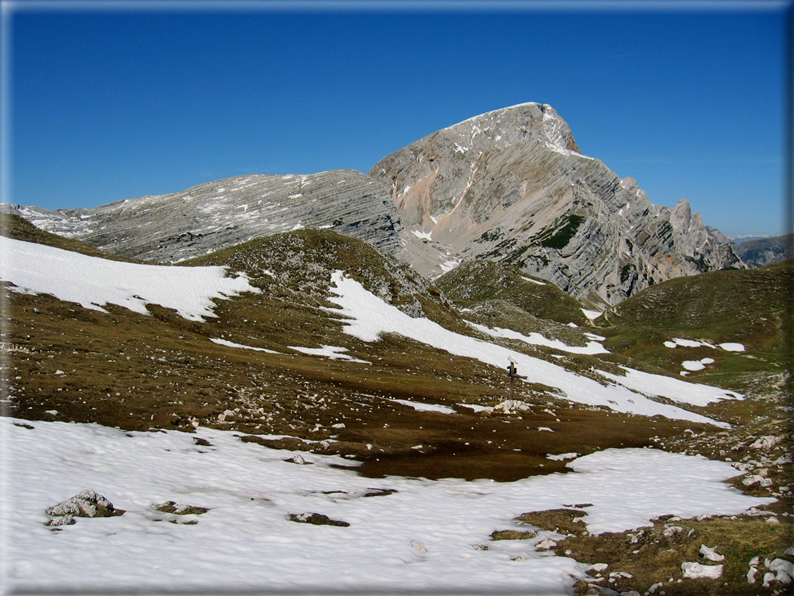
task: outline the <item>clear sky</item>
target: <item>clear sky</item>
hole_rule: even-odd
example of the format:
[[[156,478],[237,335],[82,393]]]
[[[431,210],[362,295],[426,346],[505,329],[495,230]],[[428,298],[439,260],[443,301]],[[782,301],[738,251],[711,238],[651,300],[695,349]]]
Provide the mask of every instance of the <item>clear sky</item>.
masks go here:
[[[582,153],[600,159],[621,177],[635,177],[653,203],[672,206],[685,196],[707,223],[732,236],[784,234],[785,128],[788,112],[785,102],[788,5],[783,1],[672,3],[648,3],[436,2],[415,4],[362,2],[302,4],[161,2],[3,2],[7,169],[3,201],[49,208],[91,207],[121,199],[180,191],[211,180],[243,174],[313,173],[338,167],[367,171],[385,155],[435,131],[481,113],[529,101],[551,104],[569,124]]]

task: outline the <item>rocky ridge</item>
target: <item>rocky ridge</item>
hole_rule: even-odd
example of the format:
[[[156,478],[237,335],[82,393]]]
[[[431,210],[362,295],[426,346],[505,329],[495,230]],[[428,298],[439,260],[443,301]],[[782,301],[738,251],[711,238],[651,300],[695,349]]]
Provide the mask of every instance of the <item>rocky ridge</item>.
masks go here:
[[[164,195],[154,195],[116,202],[90,209],[46,210],[34,207],[11,206],[6,210],[20,215],[41,229],[85,242],[113,254],[159,262],[175,262],[206,254],[256,238],[302,228],[331,228],[339,232],[368,242],[385,254],[396,255],[402,252],[402,227],[399,217],[384,188],[376,181],[354,170],[333,170],[309,175],[253,175],[228,178],[200,185],[181,192]]]

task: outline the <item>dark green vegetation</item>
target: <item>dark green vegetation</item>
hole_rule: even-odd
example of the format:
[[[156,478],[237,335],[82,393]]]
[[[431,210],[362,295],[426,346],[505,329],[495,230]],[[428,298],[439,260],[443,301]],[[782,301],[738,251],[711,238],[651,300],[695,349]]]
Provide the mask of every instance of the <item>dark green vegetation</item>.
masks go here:
[[[732,461],[770,481],[736,488],[779,500],[772,506],[781,524],[765,526],[756,518],[685,520],[710,546],[721,545],[733,526],[735,543],[719,551],[738,561],[726,573],[727,580],[741,585],[743,557],[778,554],[791,525],[791,464],[784,461],[790,450],[787,323],[790,263],[752,271],[726,271],[675,280],[649,288],[590,325],[577,302],[551,284],[539,285],[506,264],[467,262],[432,284],[363,243],[327,230],[302,230],[255,240],[183,265],[226,265],[231,272],[244,271],[261,292],[216,302],[215,317],[195,323],[161,307],[149,306],[149,317],[110,305],[105,314],[42,295],[19,294],[0,282],[3,304],[2,349],[4,414],[24,419],[93,422],[133,430],[158,429],[192,431],[195,424],[236,431],[242,440],[285,449],[342,454],[364,475],[483,478],[507,481],[533,474],[565,471],[565,462],[547,459],[547,454],[588,453],[604,448],[649,446]],[[610,355],[562,355],[552,349],[504,340],[505,345],[597,379],[594,368],[620,374],[620,365],[679,377],[682,361],[712,358],[714,362],[688,378],[746,393],[746,400],[717,403],[697,411],[734,425],[731,430],[658,418],[651,419],[570,404],[546,386],[518,382],[515,397],[532,407],[517,413],[477,412],[465,405],[494,406],[510,397],[506,372],[393,334],[367,344],[346,334],[329,298],[331,273],[341,269],[383,299],[411,315],[427,317],[459,333],[478,335],[466,320],[562,340],[569,345],[586,345],[589,331],[604,336]],[[657,579],[651,568],[658,563],[661,575],[680,577],[680,565],[700,543],[662,541],[656,524],[638,546],[629,533],[597,537],[573,532],[556,550],[582,561],[610,563],[610,570],[631,572],[636,583],[623,578],[617,586],[645,590]],[[96,249],[37,230],[22,220],[5,217],[1,223],[9,236],[95,255]],[[568,510],[527,515],[522,524],[566,532],[584,525],[573,520],[586,503]],[[664,347],[673,338],[745,344],[747,352],[730,352],[712,347]],[[338,346],[363,363],[310,356],[293,349]],[[416,410],[393,400],[397,398],[452,407],[456,414]],[[518,527],[496,531],[493,540],[530,539],[536,530]],[[753,447],[757,440],[769,436],[781,438],[772,450]],[[271,352],[218,345],[212,338]],[[670,595],[681,586],[700,585],[699,580],[664,587]]]
[[[461,308],[483,308],[486,304],[497,302],[508,303],[539,321],[559,323],[564,326],[572,322],[578,325],[584,325],[587,321],[581,310],[581,304],[552,284],[540,279],[531,279],[514,266],[488,261],[465,261],[458,267],[438,278],[436,284],[448,298]]]
[[[681,361],[712,358],[717,361],[702,371],[689,373],[693,380],[747,391],[760,378],[777,379],[791,368],[791,336],[790,313],[794,276],[793,261],[786,261],[759,269],[711,272],[693,277],[678,278],[649,288],[620,304],[596,321],[600,333],[607,336],[605,346],[634,360],[676,374],[681,370]],[[707,347],[669,349],[663,343],[675,338],[693,340],[716,345],[723,343],[739,343],[745,346],[745,352],[731,352]]]

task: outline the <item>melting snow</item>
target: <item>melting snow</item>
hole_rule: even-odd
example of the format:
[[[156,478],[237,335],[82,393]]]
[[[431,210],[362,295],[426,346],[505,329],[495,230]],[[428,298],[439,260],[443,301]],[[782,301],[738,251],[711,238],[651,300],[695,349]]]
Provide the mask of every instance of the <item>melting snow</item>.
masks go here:
[[[745,346],[740,343],[723,343],[718,346],[725,351],[734,352],[741,352],[745,351]]]
[[[389,398],[390,401],[411,407],[418,411],[431,411],[446,414],[456,414],[457,412],[453,408],[439,404],[433,404],[393,398]]]
[[[225,299],[244,292],[261,292],[258,288],[251,286],[246,276],[239,272],[236,277],[226,277],[226,267],[182,267],[166,265],[154,265],[120,262],[85,255],[48,246],[0,237],[0,252],[5,256],[0,278],[17,286],[15,290],[30,293],[50,294],[61,300],[79,303],[85,308],[106,312],[101,306],[108,304],[115,304],[141,314],[148,314],[146,304],[156,304],[176,310],[180,316],[190,320],[200,320],[206,317],[213,317],[213,299]]]
[[[491,329],[485,326],[469,322],[469,325],[482,332],[493,337],[518,340],[533,345],[539,345],[570,353],[585,354],[595,354],[610,353],[601,344],[591,340],[585,347],[569,346],[559,340],[550,340],[538,333],[534,332],[527,336],[509,329],[499,328]],[[603,340],[604,338],[599,336],[591,335],[591,339],[597,338]]]
[[[419,230],[413,230],[412,232],[417,238],[424,239],[429,241],[432,240],[432,232],[423,232]]]
[[[325,345],[320,348],[312,348],[296,346],[289,346],[289,348],[308,355],[319,356],[325,357],[334,360],[343,360],[349,362],[361,363],[366,364],[372,364],[370,362],[352,357],[346,354],[347,348],[334,346]]]
[[[543,282],[525,276],[521,276],[523,280],[539,285],[548,285],[544,282]]]
[[[706,365],[714,363],[714,359],[710,358],[704,358],[698,361],[683,361],[682,366],[685,370],[690,371],[697,371],[704,370]]]
[[[211,342],[228,347],[238,348],[262,352],[272,354],[280,354],[279,352],[268,349],[263,348],[244,345],[235,343],[230,341],[217,338],[209,338]]]
[[[329,299],[341,308],[341,314],[348,318],[343,321],[345,332],[367,342],[377,341],[381,333],[395,333],[435,347],[456,355],[471,358],[503,369],[511,357],[516,363],[520,374],[528,376],[528,381],[558,388],[568,400],[582,404],[605,406],[620,412],[629,412],[648,416],[661,415],[669,418],[714,424],[725,428],[729,425],[675,406],[661,403],[648,399],[646,395],[663,395],[681,404],[704,405],[716,400],[742,398],[738,394],[713,387],[688,383],[667,377],[628,370],[626,377],[600,372],[617,384],[605,386],[589,378],[577,375],[555,364],[512,351],[503,347],[452,332],[425,318],[412,318],[369,292],[360,283],[344,276],[343,272],[337,270],[331,277],[335,286]]]
[[[582,312],[589,320],[593,320],[599,317],[602,313],[601,311],[593,310],[581,309]]]
[[[652,517],[669,514],[685,517],[738,514],[773,500],[747,496],[722,482],[740,473],[724,462],[648,449],[610,449],[568,462],[570,473],[531,477],[510,483],[391,477],[375,480],[335,466],[351,466],[351,461],[339,457],[271,449],[238,440],[238,433],[198,427],[196,434],[177,432],[128,432],[92,424],[33,421],[33,430],[14,425],[17,419],[0,418],[7,483],[2,495],[0,529],[9,547],[4,553],[4,587],[14,590],[103,591],[134,589],[141,592],[309,589],[363,590],[367,588],[441,590],[482,587],[483,593],[511,589],[557,595],[569,594],[587,565],[535,550],[548,531],[528,540],[489,542],[490,532],[513,527],[512,518],[524,512],[564,507],[565,503],[590,502],[584,522],[591,533],[617,532],[648,525]],[[45,526],[45,510],[84,489],[93,489],[127,512],[119,517],[84,519],[54,531]],[[175,516],[157,512],[153,506],[168,500],[209,508],[206,514],[191,517],[195,525],[166,523]],[[293,523],[288,515],[314,511],[351,524],[345,528]],[[377,498],[361,498],[379,488],[397,491]],[[298,453],[312,466],[285,461]],[[194,437],[206,439],[212,446],[196,446]],[[489,550],[476,550],[477,544],[488,544]]]

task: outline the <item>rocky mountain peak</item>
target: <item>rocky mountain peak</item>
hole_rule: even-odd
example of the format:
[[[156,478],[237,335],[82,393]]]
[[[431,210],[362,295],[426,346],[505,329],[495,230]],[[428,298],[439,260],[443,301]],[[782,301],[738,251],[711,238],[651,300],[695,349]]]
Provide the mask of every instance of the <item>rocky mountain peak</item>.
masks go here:
[[[424,276],[435,278],[467,259],[488,259],[516,266],[520,271],[551,281],[571,295],[594,306],[617,303],[656,282],[716,269],[745,266],[728,245],[707,229],[685,199],[672,209],[653,205],[634,178],[620,178],[599,160],[582,154],[566,121],[548,104],[525,103],[479,115],[433,133],[381,159],[366,175],[354,170],[336,170],[306,175],[250,175],[209,182],[181,192],[119,201],[96,208],[48,211],[34,207],[4,206],[43,229],[83,241],[117,255],[173,263],[260,237],[300,228],[327,228],[364,240],[383,253],[401,258]]]
[[[368,174],[391,188],[391,195],[407,231],[422,242],[409,247],[409,259],[420,272],[434,278],[465,258],[487,258],[515,265],[527,273],[551,280],[573,296],[595,303],[614,304],[655,282],[714,269],[743,266],[730,247],[723,246],[707,233],[699,214],[693,214],[686,200],[672,210],[654,205],[633,178],[620,178],[600,161],[581,154],[568,124],[550,105],[527,103],[483,114],[436,132],[380,160]]]

